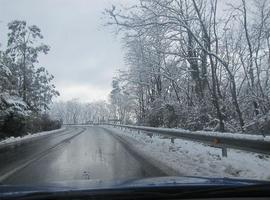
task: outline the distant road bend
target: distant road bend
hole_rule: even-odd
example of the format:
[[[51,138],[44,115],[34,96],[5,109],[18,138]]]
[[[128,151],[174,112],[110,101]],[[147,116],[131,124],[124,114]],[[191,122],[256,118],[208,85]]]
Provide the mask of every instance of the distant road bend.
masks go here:
[[[92,179],[108,180],[117,179],[124,179],[139,178],[165,175],[164,173],[141,157],[130,149],[121,141],[111,133],[101,127],[95,126],[68,126],[66,130],[53,134],[20,145],[7,147],[0,149],[0,183],[5,184],[29,184],[53,182]]]

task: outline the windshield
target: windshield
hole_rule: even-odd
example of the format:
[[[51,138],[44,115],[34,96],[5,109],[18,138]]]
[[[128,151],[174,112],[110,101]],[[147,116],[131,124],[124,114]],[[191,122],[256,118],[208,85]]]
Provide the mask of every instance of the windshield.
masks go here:
[[[158,177],[168,178],[173,176],[187,182],[183,177],[214,178],[230,178],[258,180],[270,180],[270,15],[270,0],[228,0],[224,1],[212,0],[42,0],[0,0],[0,184],[5,185],[32,185],[89,181],[118,181],[149,178],[151,183],[160,183]],[[194,182],[201,183],[203,179],[198,179]]]

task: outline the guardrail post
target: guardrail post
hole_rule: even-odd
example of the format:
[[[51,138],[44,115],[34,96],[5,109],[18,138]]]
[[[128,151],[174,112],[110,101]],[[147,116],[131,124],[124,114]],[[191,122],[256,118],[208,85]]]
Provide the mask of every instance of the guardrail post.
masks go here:
[[[171,138],[171,143],[174,144],[174,142],[175,138]]]
[[[227,157],[227,148],[223,147],[222,148],[222,157]]]

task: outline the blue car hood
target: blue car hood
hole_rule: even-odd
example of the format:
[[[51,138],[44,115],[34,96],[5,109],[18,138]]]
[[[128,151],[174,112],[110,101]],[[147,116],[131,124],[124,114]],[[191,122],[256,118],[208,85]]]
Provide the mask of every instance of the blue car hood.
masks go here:
[[[105,180],[83,180],[67,181],[48,183],[44,183],[32,185],[0,185],[0,197],[4,194],[20,192],[21,193],[44,192],[74,191],[79,190],[93,190],[110,189],[133,188],[152,188],[157,187],[196,186],[238,186],[253,185],[263,183],[268,183],[270,182],[251,180],[236,179],[226,178],[215,178],[193,177],[188,177],[185,176],[181,177],[160,177],[139,179],[125,180],[103,181]]]

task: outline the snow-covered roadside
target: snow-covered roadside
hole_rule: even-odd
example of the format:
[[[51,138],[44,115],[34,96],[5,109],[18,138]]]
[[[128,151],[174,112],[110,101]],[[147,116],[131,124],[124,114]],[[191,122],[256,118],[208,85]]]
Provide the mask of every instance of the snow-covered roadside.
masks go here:
[[[63,131],[67,128],[65,127],[63,127],[63,128],[50,131],[45,131],[32,134],[24,135],[26,136],[13,137],[13,136],[6,139],[0,141],[0,148],[4,146],[19,142],[23,142],[30,139],[35,139],[33,138],[38,139],[36,138],[51,134]]]
[[[221,149],[210,147],[197,142],[195,142],[179,139],[175,139],[173,144],[171,140],[158,135],[153,135],[151,139],[147,134],[128,130],[122,131],[118,128],[112,128],[110,125],[110,129],[114,131],[114,133],[124,138],[132,144],[136,150],[143,154],[156,160],[160,163],[166,165],[170,168],[179,173],[179,175],[194,176],[219,177],[231,177],[255,179],[259,179],[270,180],[270,157],[259,154],[246,152],[239,150],[228,149],[228,157],[221,157]]]

